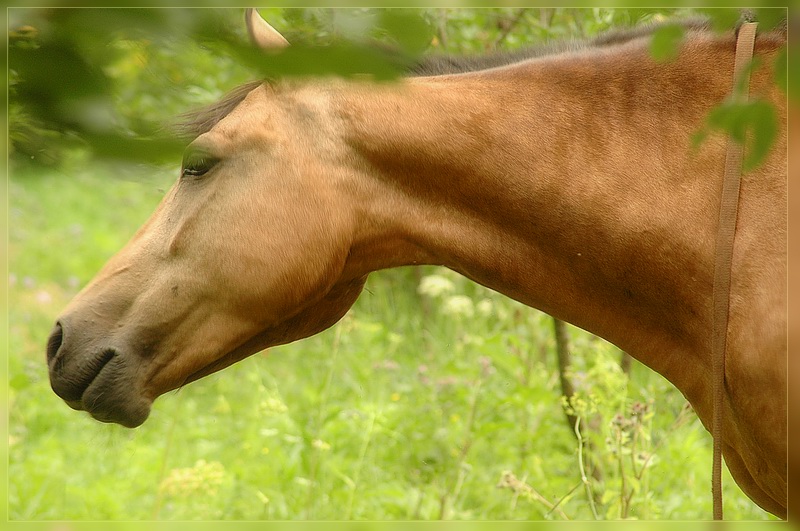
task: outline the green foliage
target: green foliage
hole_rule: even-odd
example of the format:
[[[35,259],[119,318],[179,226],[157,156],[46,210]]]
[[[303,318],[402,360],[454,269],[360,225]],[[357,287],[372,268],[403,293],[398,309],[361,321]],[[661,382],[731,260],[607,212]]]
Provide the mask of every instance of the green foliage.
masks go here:
[[[343,77],[368,76],[378,81],[396,79],[403,71],[402,65],[389,61],[385,54],[373,47],[348,43],[340,43],[320,48],[296,44],[277,54],[268,56],[259,50],[254,49],[248,45],[230,45],[231,53],[237,57],[240,63],[248,66],[262,77],[270,79],[277,79],[289,77],[310,77],[339,76]]]
[[[665,62],[676,58],[685,35],[685,31],[683,27],[675,25],[668,25],[661,28],[653,34],[650,50],[653,58],[659,62]]]
[[[709,120],[711,126],[726,129],[737,142],[745,142],[745,136],[749,128],[752,132],[752,143],[749,150],[746,150],[742,167],[747,171],[758,167],[766,157],[778,134],[778,120],[773,106],[764,100],[757,100],[744,104],[733,104],[725,105],[717,109],[710,115]]]
[[[742,18],[742,10],[738,8],[700,8],[696,11],[710,20],[713,28],[717,31],[720,32],[730,31]]]
[[[780,126],[775,108],[772,104],[762,99],[747,102],[742,100],[742,95],[747,93],[748,89],[745,85],[752,73],[763,66],[757,58],[746,65],[738,79],[734,80],[734,88],[732,96],[709,113],[706,126],[694,135],[693,144],[696,149],[713,131],[721,131],[737,142],[745,145],[743,171],[751,171],[763,163],[777,138]],[[777,25],[786,23],[786,9],[770,8],[762,8],[754,11],[749,18],[759,22],[759,33],[774,29]],[[742,16],[737,10],[723,9],[706,10],[716,29],[724,30],[734,25]],[[790,69],[787,68],[787,50],[785,46],[774,62],[775,83],[786,92]]]
[[[9,42],[10,124],[13,153],[47,164],[59,162],[68,150],[87,149],[102,157],[135,158],[139,161],[160,163],[178,158],[184,144],[173,139],[164,127],[175,114],[217,97],[232,86],[249,78],[232,59],[210,58],[201,46],[212,25],[221,36],[232,22],[233,11],[157,9],[14,9],[10,13],[11,37]]]
[[[416,56],[425,51],[430,44],[433,36],[433,27],[418,13],[413,11],[401,9],[395,10],[381,10],[378,15],[377,27],[382,28],[393,41],[403,50],[407,53]]]
[[[372,75],[377,80],[397,78],[403,67],[402,55],[389,56],[356,39],[378,33],[408,52],[407,61],[427,47],[431,31],[415,10],[377,10],[378,16],[360,18],[368,20],[361,35],[351,35],[353,40],[338,38],[335,23],[343,18],[326,20],[328,31],[306,29],[332,10],[284,10],[289,21],[306,21],[298,26],[307,30],[287,51],[271,57],[252,49],[243,33],[242,10],[130,9],[20,9],[12,11],[9,61],[10,83],[10,131],[14,154],[51,166],[63,160],[65,151],[88,148],[96,157],[160,163],[178,159],[184,143],[171,137],[167,126],[176,115],[214,100],[233,87],[255,77]],[[357,14],[366,10],[347,10]]]
[[[744,103],[729,101],[713,109],[709,115],[707,128],[700,131],[694,136],[693,141],[695,148],[702,143],[712,130],[721,130],[731,137],[735,141],[745,146],[745,152],[743,162],[743,171],[749,171],[755,169],[764,161],[776,138],[779,130],[778,120],[774,107],[764,100],[760,99]]]
[[[665,433],[654,427],[654,419],[664,411],[656,411],[664,405],[652,395],[640,391],[632,380],[620,367],[618,351],[606,343],[598,342],[589,350],[579,351],[579,366],[573,368],[571,377],[585,388],[568,399],[562,398],[566,412],[577,417],[582,428],[585,459],[594,465],[591,483],[597,514],[601,514],[607,519],[652,519],[664,517],[664,504],[658,501],[651,487],[651,472],[663,473],[672,465],[664,462],[659,453],[661,446],[667,443],[670,432],[682,427],[695,416],[687,404],[678,412],[672,424]]]
[[[788,58],[788,51],[787,47],[784,47],[778,56],[775,61],[775,72],[777,85],[786,93],[788,93],[788,70],[787,66]]]
[[[510,49],[556,39],[589,37],[604,30],[695,14],[690,9],[520,8],[479,9],[262,9],[261,12],[294,43],[283,53],[266,58],[250,48],[244,35],[241,10],[171,9],[11,9],[9,24],[9,130],[13,156],[47,165],[58,165],[70,150],[87,149],[99,157],[161,163],[178,159],[183,146],[170,135],[167,127],[176,115],[219,98],[226,90],[258,76],[370,75],[376,79],[392,79],[401,73],[403,65],[427,49],[459,53],[476,53],[499,48]],[[655,33],[651,49],[657,61],[672,58],[681,39],[679,28],[670,25]],[[720,28],[731,28],[741,15],[737,9],[712,9],[703,11]],[[786,10],[765,8],[754,11],[764,30],[780,22]],[[405,54],[385,55],[366,43],[374,39],[400,48]]]

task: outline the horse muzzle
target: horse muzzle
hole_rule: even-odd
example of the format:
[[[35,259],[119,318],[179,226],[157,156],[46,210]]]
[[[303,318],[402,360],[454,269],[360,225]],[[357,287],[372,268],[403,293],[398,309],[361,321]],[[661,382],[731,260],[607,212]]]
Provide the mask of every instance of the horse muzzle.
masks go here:
[[[137,365],[135,356],[125,355],[122,350],[111,344],[102,344],[92,338],[81,334],[77,327],[70,327],[65,319],[57,322],[49,338],[47,348],[47,362],[52,390],[73,409],[86,411],[99,421],[117,423],[130,428],[140,426],[148,417],[153,402],[137,392],[136,377]]]

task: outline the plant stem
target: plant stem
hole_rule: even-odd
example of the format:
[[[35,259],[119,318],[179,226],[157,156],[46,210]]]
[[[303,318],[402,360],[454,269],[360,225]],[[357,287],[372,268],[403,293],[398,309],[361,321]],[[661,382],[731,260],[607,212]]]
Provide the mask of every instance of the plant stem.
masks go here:
[[[499,47],[526,13],[528,9],[526,8],[520,8],[514,18],[508,22],[502,33],[496,40],[494,44],[493,48]]]
[[[347,509],[343,520],[350,520],[355,494],[358,486],[360,475],[368,448],[370,443],[374,428],[376,413],[373,412],[370,419],[367,431],[360,450],[355,472],[353,478],[353,484],[348,501]]]
[[[581,486],[582,482],[579,482],[556,502],[549,511],[544,515],[547,517],[554,511],[558,510],[559,514],[563,516],[565,520],[570,520],[565,513],[559,509],[558,509],[560,505],[566,500]]]
[[[178,419],[178,415],[173,413],[172,420],[167,437],[162,458],[162,462],[158,477],[157,490],[157,496],[154,505],[152,516],[152,520],[159,520],[160,511],[163,501],[163,495],[160,486],[166,474],[168,459],[172,444],[174,434]],[[175,409],[179,412],[182,394],[178,393],[177,402]]]
[[[623,432],[621,428],[617,427],[617,455],[621,485],[620,488],[620,519],[628,519],[628,505],[626,502],[627,487],[626,482],[624,464],[624,458],[622,441],[623,437]]]
[[[466,459],[473,442],[472,435],[483,381],[482,377],[478,379],[472,398],[469,415],[465,429],[464,441],[459,454],[458,467],[458,473],[456,477],[456,483],[452,489],[444,493],[441,499],[440,515],[440,519],[445,519],[448,507],[448,502],[454,501],[459,494],[463,484]]]
[[[596,508],[590,482],[586,474],[584,465],[583,454],[583,439],[580,430],[580,422],[581,418],[577,417],[574,429],[578,442],[578,453],[579,467],[581,476],[581,480],[584,485],[594,519],[599,520],[600,519]]]
[[[448,15],[446,8],[441,8],[438,12],[438,24],[437,31],[441,49],[446,50],[448,45],[447,23]]]
[[[324,384],[320,396],[319,407],[315,424],[312,429],[312,438],[321,439],[322,426],[325,415],[333,375],[335,371],[339,348],[341,335],[342,326],[336,327],[331,349],[331,360]],[[312,511],[314,503],[317,498],[315,494],[317,479],[317,474],[320,464],[319,452],[312,449],[310,466],[308,498],[306,506],[306,517],[311,518]]]

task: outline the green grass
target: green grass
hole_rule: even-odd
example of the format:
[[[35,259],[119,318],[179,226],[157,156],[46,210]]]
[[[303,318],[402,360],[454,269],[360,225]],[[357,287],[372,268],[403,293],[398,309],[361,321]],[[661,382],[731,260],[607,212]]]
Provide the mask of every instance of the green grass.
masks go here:
[[[123,179],[119,169],[86,162],[69,173],[17,168],[10,181],[9,286],[9,520],[274,519],[584,519],[619,517],[623,477],[630,496],[630,517],[701,520],[710,516],[710,438],[692,413],[684,414],[685,399],[660,376],[635,363],[629,381],[618,368],[618,350],[577,329],[569,328],[581,401],[575,403],[593,446],[583,453],[603,470],[603,481],[590,479],[594,508],[581,481],[576,439],[564,420],[550,318],[438,268],[404,269],[373,274],[356,306],[337,326],[315,337],[263,353],[157,400],[149,420],[135,431],[95,422],[86,414],[70,410],[49,388],[43,350],[55,316],[147,217],[173,179],[169,171],[146,177],[147,169],[134,169]],[[726,518],[762,520],[768,518],[725,476]],[[630,421],[634,403],[647,404],[648,416],[617,431],[613,419],[618,413]]]

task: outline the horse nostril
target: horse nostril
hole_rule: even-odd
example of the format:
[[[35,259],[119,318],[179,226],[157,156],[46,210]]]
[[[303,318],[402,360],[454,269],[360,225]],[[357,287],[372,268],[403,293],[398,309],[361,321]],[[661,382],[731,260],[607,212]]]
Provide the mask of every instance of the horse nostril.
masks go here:
[[[62,327],[60,323],[56,323],[55,327],[50,336],[48,340],[47,351],[47,359],[49,365],[55,357],[63,341],[63,331]]]

